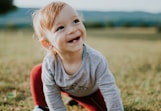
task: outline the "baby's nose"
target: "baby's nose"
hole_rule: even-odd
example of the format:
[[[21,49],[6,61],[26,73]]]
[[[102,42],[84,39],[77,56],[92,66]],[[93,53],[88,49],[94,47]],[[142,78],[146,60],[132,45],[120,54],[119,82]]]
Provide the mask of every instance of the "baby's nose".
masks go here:
[[[69,26],[68,29],[68,34],[72,34],[76,32],[76,27],[72,26]]]

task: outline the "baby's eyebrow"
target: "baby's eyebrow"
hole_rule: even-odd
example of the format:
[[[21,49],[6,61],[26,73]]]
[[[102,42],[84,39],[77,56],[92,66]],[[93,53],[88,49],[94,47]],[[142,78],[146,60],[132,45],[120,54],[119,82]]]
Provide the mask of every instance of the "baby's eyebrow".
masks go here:
[[[75,19],[73,18],[80,18],[76,15],[73,16],[71,18]]]
[[[57,22],[59,23],[53,24],[53,28],[52,29],[54,30],[58,28],[58,27],[63,25],[63,23],[61,22]]]
[[[54,24],[54,26],[59,26],[63,24],[62,22],[57,22],[59,23]]]
[[[54,23],[53,26],[57,28],[59,26],[63,25],[63,22],[59,21],[61,22]],[[79,19],[79,16],[75,15],[70,18],[72,19]]]

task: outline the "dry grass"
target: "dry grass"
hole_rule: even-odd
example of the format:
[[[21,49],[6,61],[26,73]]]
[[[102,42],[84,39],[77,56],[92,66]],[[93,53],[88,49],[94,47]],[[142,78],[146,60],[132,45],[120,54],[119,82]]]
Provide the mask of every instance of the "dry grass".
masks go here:
[[[136,29],[109,29],[95,30],[95,29],[87,31],[88,35],[86,42],[103,53],[107,58],[110,67],[116,79],[116,81],[121,91],[125,111],[161,111],[161,86],[160,88],[161,80],[161,42],[161,34],[156,33],[155,28],[147,29]],[[33,104],[30,91],[29,78],[29,74],[32,67],[36,64],[41,62],[44,54],[36,40],[35,42],[32,38],[33,31],[25,29],[26,30],[1,30],[0,33],[0,96],[0,111],[29,111],[33,108]],[[67,106],[70,111],[85,111],[85,110],[76,106],[72,107]]]

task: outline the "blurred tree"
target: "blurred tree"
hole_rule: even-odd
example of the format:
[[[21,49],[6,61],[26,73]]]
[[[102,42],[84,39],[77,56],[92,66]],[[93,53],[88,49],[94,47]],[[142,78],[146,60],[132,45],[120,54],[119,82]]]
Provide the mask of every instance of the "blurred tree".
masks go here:
[[[132,27],[132,24],[129,22],[125,22],[121,25],[124,27]]]
[[[160,34],[161,32],[161,25],[160,23],[157,27],[157,30]]]
[[[84,22],[85,27],[90,28],[102,28],[106,27],[106,24],[102,22],[97,21],[93,21],[91,22]]]
[[[113,21],[112,20],[108,20],[110,21],[107,21],[107,27],[114,27]]]
[[[17,7],[13,5],[13,0],[0,0],[0,15],[1,15],[5,14],[9,12],[17,9]]]

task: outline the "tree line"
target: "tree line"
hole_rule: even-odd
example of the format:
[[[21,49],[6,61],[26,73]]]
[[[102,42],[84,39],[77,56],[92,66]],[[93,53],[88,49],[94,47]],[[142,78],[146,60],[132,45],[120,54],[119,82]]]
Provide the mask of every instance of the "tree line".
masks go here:
[[[0,11],[0,15],[3,15],[8,13],[8,12],[16,10],[18,8],[13,4],[13,0],[0,0],[0,8],[1,6]]]
[[[13,4],[13,0],[0,0],[0,8],[1,6],[0,11],[0,15],[3,15],[8,13],[8,12],[16,10],[18,8]],[[110,21],[105,22],[107,23],[103,22],[84,22],[85,26],[88,28],[103,28],[108,27],[113,28],[111,27],[116,27],[116,26],[112,20]],[[133,26],[135,25],[130,22],[124,22],[119,26],[124,27],[135,27]],[[138,27],[149,27],[149,24],[142,22],[138,25],[136,26]],[[155,25],[157,28],[158,32],[161,32],[161,24]]]

